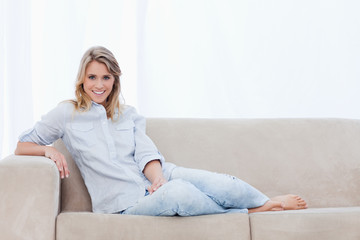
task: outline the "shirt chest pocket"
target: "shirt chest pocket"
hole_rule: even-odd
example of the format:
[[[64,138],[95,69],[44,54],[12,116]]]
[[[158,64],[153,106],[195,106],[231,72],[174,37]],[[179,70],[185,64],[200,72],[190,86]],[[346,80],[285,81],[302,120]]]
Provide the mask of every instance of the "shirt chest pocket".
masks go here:
[[[117,138],[121,141],[122,144],[131,145],[132,145],[135,143],[134,134],[134,129],[135,125],[134,122],[130,121],[125,121],[120,123],[115,127],[116,131]]]
[[[92,146],[96,144],[96,139],[97,139],[94,127],[94,125],[91,121],[90,123],[71,123],[71,128],[74,140],[79,144],[85,146]]]

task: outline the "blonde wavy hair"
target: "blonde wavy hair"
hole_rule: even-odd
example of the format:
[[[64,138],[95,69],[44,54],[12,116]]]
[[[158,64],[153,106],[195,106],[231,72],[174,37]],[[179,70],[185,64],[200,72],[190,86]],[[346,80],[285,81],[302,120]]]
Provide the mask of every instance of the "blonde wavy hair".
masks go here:
[[[84,112],[89,111],[92,105],[92,101],[88,94],[84,90],[83,84],[85,79],[85,72],[87,67],[92,61],[96,61],[100,63],[104,63],[107,67],[108,71],[114,76],[114,84],[111,92],[106,101],[105,106],[107,117],[113,120],[117,109],[120,114],[120,103],[119,98],[121,90],[120,79],[121,71],[117,61],[112,53],[107,49],[98,45],[87,50],[84,54],[81,60],[76,82],[75,92],[76,100],[72,101],[75,106],[75,110],[80,112]]]

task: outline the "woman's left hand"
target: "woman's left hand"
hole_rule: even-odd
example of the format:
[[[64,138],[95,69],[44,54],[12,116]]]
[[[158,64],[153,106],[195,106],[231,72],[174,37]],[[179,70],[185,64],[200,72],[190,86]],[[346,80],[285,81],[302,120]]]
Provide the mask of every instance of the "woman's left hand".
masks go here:
[[[163,185],[168,182],[167,181],[163,176],[159,176],[157,177],[156,177],[151,186],[150,185],[147,189],[149,193],[150,194],[154,193],[156,191]]]

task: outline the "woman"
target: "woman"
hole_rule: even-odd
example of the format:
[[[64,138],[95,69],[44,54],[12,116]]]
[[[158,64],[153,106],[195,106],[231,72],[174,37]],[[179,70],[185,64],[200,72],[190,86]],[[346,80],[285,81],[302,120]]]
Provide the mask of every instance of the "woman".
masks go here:
[[[99,213],[114,213],[144,215],[165,216],[179,215],[184,216],[234,212],[252,212],[297,209],[303,209],[308,206],[303,199],[295,195],[289,195],[281,196],[270,199],[248,184],[235,177],[199,170],[182,168],[166,162],[153,143],[145,133],[145,119],[137,114],[133,107],[121,105],[119,101],[121,71],[115,58],[111,52],[103,47],[93,47],[86,52],[81,61],[76,84],[76,100],[63,102],[37,122],[33,128],[23,133],[20,137],[15,153],[19,155],[43,155],[54,161],[59,169],[61,178],[68,177],[70,173],[64,156],[53,147],[48,145],[61,138],[74,159],[79,168],[92,199],[93,211]]]

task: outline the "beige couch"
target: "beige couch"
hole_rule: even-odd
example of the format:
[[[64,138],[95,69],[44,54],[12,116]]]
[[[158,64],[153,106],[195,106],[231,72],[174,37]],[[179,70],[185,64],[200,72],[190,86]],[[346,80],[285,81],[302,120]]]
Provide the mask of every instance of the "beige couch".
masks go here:
[[[240,240],[291,239],[360,239],[360,121],[340,119],[258,119],[254,120],[226,119],[148,119],[148,133],[168,161],[182,166],[205,169],[235,175],[248,182],[269,196],[291,193],[299,194],[309,203],[309,209],[296,211],[271,212],[251,214],[227,214],[190,217],[165,217],[129,216],[91,213],[91,205],[89,196],[78,171],[68,154],[67,158],[71,168],[71,178],[60,181],[56,166],[48,158],[28,156],[10,156],[0,162],[0,239],[69,240],[116,239],[187,239],[236,239]],[[62,142],[57,142],[56,146],[64,150]]]

